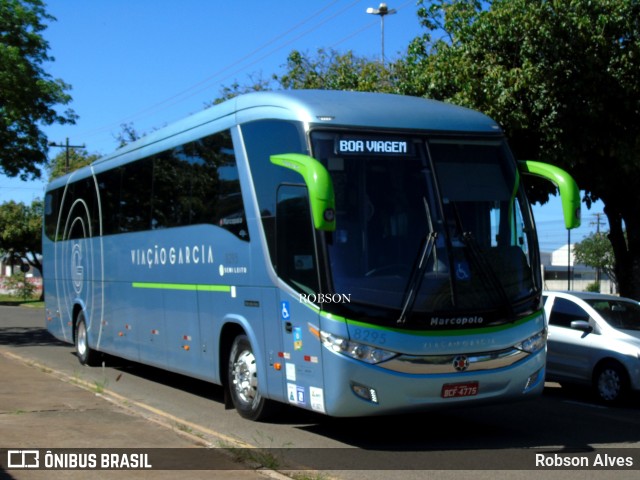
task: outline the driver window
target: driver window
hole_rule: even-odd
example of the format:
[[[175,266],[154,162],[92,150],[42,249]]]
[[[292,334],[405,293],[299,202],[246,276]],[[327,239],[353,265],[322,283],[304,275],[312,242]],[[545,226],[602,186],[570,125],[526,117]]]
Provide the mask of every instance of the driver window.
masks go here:
[[[276,221],[277,264],[276,268],[278,276],[298,291],[310,294],[319,293],[319,282],[315,249],[314,232],[309,200],[306,186],[290,185],[281,185],[277,192]]]

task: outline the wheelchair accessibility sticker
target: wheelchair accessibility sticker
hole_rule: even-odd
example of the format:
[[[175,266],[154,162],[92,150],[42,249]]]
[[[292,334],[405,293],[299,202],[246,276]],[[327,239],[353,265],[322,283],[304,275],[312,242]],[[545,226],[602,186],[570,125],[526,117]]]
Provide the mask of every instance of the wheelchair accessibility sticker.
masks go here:
[[[456,263],[455,272],[456,278],[461,281],[465,281],[470,280],[471,275],[470,274],[469,266],[467,262],[458,262]]]
[[[282,320],[290,320],[290,311],[289,302],[287,301],[281,301],[281,316]]]

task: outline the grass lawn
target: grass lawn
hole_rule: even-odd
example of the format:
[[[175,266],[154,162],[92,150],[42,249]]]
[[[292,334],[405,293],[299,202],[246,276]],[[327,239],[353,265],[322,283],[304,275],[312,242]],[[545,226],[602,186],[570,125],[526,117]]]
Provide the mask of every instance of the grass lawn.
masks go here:
[[[32,308],[44,308],[44,302],[40,301],[39,297],[35,297],[27,299],[26,300],[15,296],[4,294],[0,294],[0,305],[21,306]]]

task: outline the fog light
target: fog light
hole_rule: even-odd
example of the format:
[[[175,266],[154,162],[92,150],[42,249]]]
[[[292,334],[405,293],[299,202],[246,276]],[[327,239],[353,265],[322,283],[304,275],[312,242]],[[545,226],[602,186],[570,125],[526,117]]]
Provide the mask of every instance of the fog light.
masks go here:
[[[543,376],[542,374],[543,370],[542,368],[541,368],[530,376],[528,378],[524,388],[523,393],[526,393],[537,385]]]
[[[375,389],[371,388],[365,386],[352,383],[351,386],[353,392],[359,397],[370,402],[378,404],[378,398]]]

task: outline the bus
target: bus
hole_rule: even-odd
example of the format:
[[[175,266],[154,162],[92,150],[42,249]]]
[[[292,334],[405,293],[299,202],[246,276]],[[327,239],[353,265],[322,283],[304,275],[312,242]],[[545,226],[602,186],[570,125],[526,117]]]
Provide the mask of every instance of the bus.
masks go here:
[[[74,345],[80,364],[97,365],[105,353],[224,386],[225,406],[254,421],[266,418],[281,403],[336,417],[368,416],[533,398],[544,389],[546,341],[539,253],[534,221],[524,187],[524,174],[550,179],[560,189],[567,228],[579,226],[578,186],[566,172],[540,161],[516,161],[498,124],[479,112],[423,98],[363,92],[301,90],[251,93],[228,100],[153,133],[83,168],[51,181],[46,189],[43,234],[47,329],[57,338]]]

